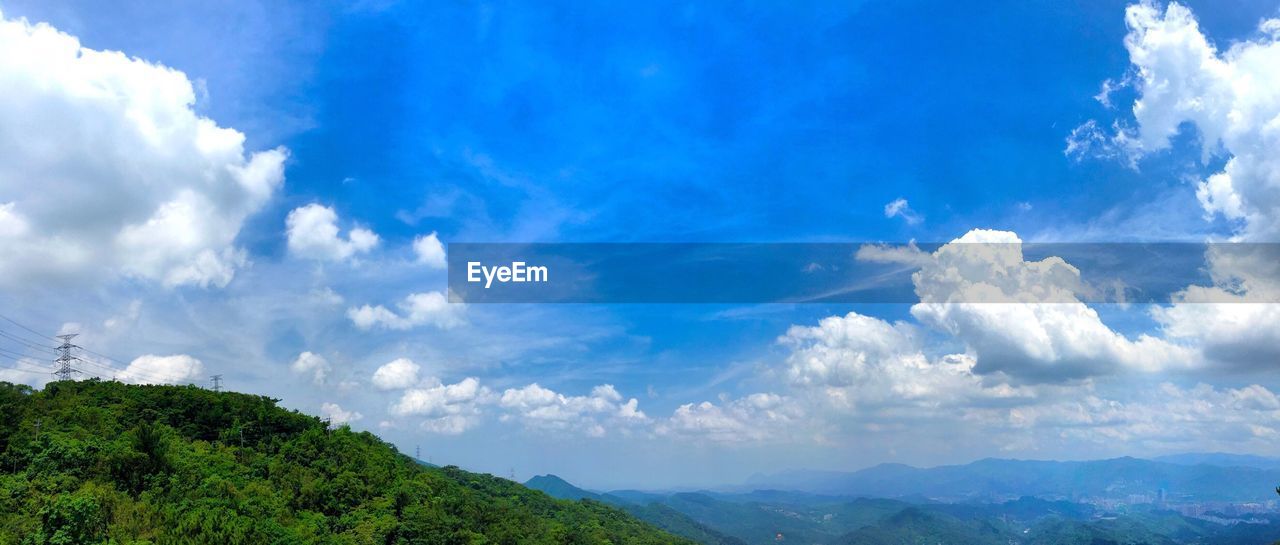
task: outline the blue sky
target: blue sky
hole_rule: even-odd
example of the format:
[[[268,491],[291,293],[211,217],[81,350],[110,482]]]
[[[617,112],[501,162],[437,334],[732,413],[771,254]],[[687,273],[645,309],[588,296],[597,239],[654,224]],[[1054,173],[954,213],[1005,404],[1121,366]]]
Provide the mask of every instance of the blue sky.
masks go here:
[[[1216,131],[1215,117],[1181,112],[1183,128],[1173,135],[1154,134],[1161,118],[1133,114],[1135,100],[1160,107],[1127,45],[1126,2],[999,2],[977,6],[950,2],[772,4],[0,2],[5,21],[43,22],[79,39],[85,49],[122,51],[146,64],[182,70],[195,95],[189,112],[244,134],[244,160],[260,150],[282,149],[277,184],[261,198],[213,215],[228,222],[209,246],[233,274],[193,283],[117,252],[92,280],[75,271],[20,276],[0,289],[5,314],[41,331],[78,330],[122,370],[142,355],[199,359],[204,374],[222,373],[231,388],[281,397],[290,408],[343,416],[433,460],[522,478],[551,471],[590,485],[691,486],[734,482],[756,471],[810,467],[849,469],[889,460],[929,465],[1003,455],[1042,458],[1138,455],[1238,444],[1265,450],[1276,440],[1260,430],[1243,443],[1238,436],[1138,432],[1165,424],[1155,402],[1131,392],[1165,382],[1178,391],[1168,396],[1227,403],[1280,384],[1258,364],[1216,362],[1205,340],[1178,328],[1194,318],[1163,308],[1096,307],[1116,353],[1075,355],[1055,344],[1048,375],[1018,372],[1008,346],[970,329],[966,318],[905,305],[480,305],[444,311],[412,296],[443,290],[445,274],[415,253],[414,240],[433,232],[444,242],[646,242],[952,241],[977,228],[1016,232],[1024,241],[1202,240],[1241,237],[1274,242],[1263,226],[1270,210],[1267,194],[1236,176],[1247,215],[1217,210],[1196,194],[1261,124]],[[1273,39],[1258,23],[1280,14],[1272,2],[1184,2],[1215,53],[1226,61],[1232,44],[1255,46],[1265,56]],[[912,408],[873,403],[855,384],[916,379],[938,390]],[[974,374],[915,379],[894,374],[923,360],[930,370],[957,363],[948,355],[974,358]],[[0,172],[0,204],[22,213],[32,198],[13,172]],[[373,374],[405,357],[418,367],[415,378],[396,387],[379,388]],[[1129,359],[1134,351],[1168,355],[1157,363],[1132,355],[1138,375],[1099,370]],[[73,173],[51,186],[93,193],[97,178]],[[853,360],[874,362],[853,381],[827,374]],[[1064,415],[1106,411],[1127,416],[1081,424]],[[858,343],[904,332],[901,346],[872,348]],[[31,220],[50,236],[73,237],[74,228]],[[1096,145],[1066,154],[1069,139],[1094,135]],[[826,345],[825,322],[852,338]],[[837,353],[820,378],[807,363]],[[1162,25],[1188,23],[1149,4]],[[1244,359],[1257,360],[1256,344],[1241,337]],[[1098,405],[1065,407],[1066,399],[1096,397]],[[302,209],[321,230],[302,234]],[[645,419],[622,416],[633,397]],[[1242,95],[1228,106],[1272,103]],[[1244,413],[1221,429],[1249,428]],[[965,402],[937,401],[963,388]],[[1100,101],[1103,83],[1123,84]],[[101,167],[108,177],[136,167]],[[1139,345],[1143,334],[1169,345]],[[358,231],[376,236],[376,244],[359,242]]]

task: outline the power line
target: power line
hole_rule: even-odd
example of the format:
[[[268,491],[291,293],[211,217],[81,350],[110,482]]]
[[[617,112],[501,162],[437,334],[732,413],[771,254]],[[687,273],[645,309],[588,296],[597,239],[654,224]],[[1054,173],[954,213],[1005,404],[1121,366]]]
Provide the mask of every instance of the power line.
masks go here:
[[[35,348],[41,350],[51,353],[55,352],[54,348],[44,345],[35,344],[21,338],[8,333],[3,330],[0,330],[0,337],[4,337],[31,348]]]
[[[59,347],[51,347],[34,345],[21,338],[0,331],[0,335],[16,340],[30,347],[39,349],[60,357]],[[124,370],[83,358],[75,357],[73,359],[81,364],[89,364],[111,373],[113,380],[115,374]],[[134,370],[129,372],[130,375],[156,382],[169,382],[169,377],[164,377],[151,373]],[[129,364],[122,361],[77,345],[76,347],[82,352],[91,354],[119,364],[127,368]],[[57,339],[60,337],[47,337],[35,330],[6,316],[0,315],[0,318],[43,338]],[[23,354],[23,356],[40,359],[39,355]],[[88,373],[99,378],[107,378],[98,373]]]
[[[1,357],[7,357],[9,362],[10,361],[19,367],[0,365],[0,369],[4,369],[47,376],[51,373],[48,370],[37,367],[30,363],[30,358],[17,359],[10,356],[0,356]],[[84,373],[97,378],[105,378],[96,373],[87,371]],[[25,365],[29,367],[20,367]]]
[[[174,377],[166,376],[153,372],[131,369],[131,364],[117,358],[70,343],[70,339],[79,334],[48,336],[7,316],[0,314],[0,318],[38,337],[41,341],[33,341],[0,329],[0,337],[4,337],[34,349],[46,352],[55,356],[54,362],[56,366],[54,373],[60,380],[69,380],[73,374],[86,374],[103,379],[108,379],[103,374],[85,369],[84,365],[92,366],[111,373],[110,380],[116,380],[116,373],[127,372],[128,376],[158,383],[172,383]],[[118,369],[110,365],[77,356],[72,353],[72,349],[121,365],[124,369]],[[1,349],[0,352],[15,354],[21,358],[41,359],[48,356],[39,356]],[[57,340],[62,343],[56,348],[34,343],[42,342],[47,339]],[[215,383],[215,390],[221,390],[221,374]]]
[[[0,366],[0,369],[7,370],[22,372],[40,375],[47,375],[49,371],[41,370],[27,369],[15,367],[4,366]]]
[[[81,348],[82,351],[89,354],[100,357],[107,360],[123,365],[130,365],[123,361],[104,354],[99,353],[85,348]]]
[[[29,332],[30,332],[43,339],[57,340],[57,338],[48,336],[41,333],[14,320],[4,315],[0,314],[0,318],[9,322]]]
[[[58,336],[47,336],[0,313],[0,318],[21,328],[43,339],[59,340]],[[121,365],[128,365],[128,363],[116,358],[82,347],[77,347],[83,352],[94,355]],[[56,347],[43,347],[52,353],[56,353]],[[4,331],[0,331],[0,335],[4,335]]]
[[[0,349],[0,353],[8,355],[9,357],[18,358],[24,358],[38,360],[44,360],[48,355],[36,355],[20,352],[4,349]]]
[[[153,373],[136,370],[120,369],[94,361],[90,359],[81,358],[77,358],[80,363],[96,367],[96,368],[113,373],[127,372],[130,377],[137,377],[150,380],[157,382],[165,382],[169,381],[169,377],[163,377]]]

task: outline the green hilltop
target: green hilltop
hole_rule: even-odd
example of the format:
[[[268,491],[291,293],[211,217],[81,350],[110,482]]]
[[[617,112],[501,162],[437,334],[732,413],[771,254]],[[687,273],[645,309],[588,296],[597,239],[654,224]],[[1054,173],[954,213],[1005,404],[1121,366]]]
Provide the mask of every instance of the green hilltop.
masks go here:
[[[371,434],[342,427],[331,429],[317,418],[281,408],[269,397],[207,391],[193,386],[144,386],[96,381],[54,382],[40,391],[0,381],[0,545],[89,544],[133,545],[152,544],[685,544],[690,542],[642,523],[623,511],[600,502],[560,500],[507,480],[450,467],[426,467]]]

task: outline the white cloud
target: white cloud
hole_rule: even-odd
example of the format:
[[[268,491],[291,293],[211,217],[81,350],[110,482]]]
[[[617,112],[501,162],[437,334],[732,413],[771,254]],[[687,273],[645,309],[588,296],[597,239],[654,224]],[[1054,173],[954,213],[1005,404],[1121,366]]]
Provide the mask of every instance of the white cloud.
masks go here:
[[[158,281],[165,285],[225,286],[248,259],[234,242],[246,218],[260,210],[283,182],[284,149],[245,154],[244,135],[194,113],[195,95],[191,81],[181,72],[119,53],[82,48],[77,39],[44,24],[30,24],[24,20],[0,20],[0,84],[5,100],[0,103],[0,205],[0,282],[23,286],[60,279],[123,276]]]
[[[293,372],[297,374],[309,374],[315,384],[323,384],[325,381],[331,369],[330,363],[322,356],[308,351],[303,351],[293,362],[290,367]]]
[[[915,225],[923,222],[923,216],[910,208],[908,201],[904,198],[898,198],[884,205],[884,214],[886,218],[900,217],[909,225]]]
[[[143,355],[133,360],[124,370],[119,372],[116,378],[123,382],[146,384],[169,384],[192,383],[203,379],[204,367],[200,360],[186,354],[178,354],[169,356]]]
[[[1056,452],[1086,444],[1103,451],[1120,447],[1153,453],[1236,445],[1262,451],[1280,445],[1280,398],[1259,384],[1240,388],[1219,388],[1204,384],[1186,388],[1170,383],[1146,383],[1136,376],[1116,376],[1059,384],[1018,385],[1003,374],[977,375],[971,357],[959,353],[931,359],[914,328],[852,313],[846,316],[825,318],[817,327],[793,327],[780,342],[792,351],[780,369],[789,392],[780,397],[801,419],[762,418],[730,403],[722,407],[709,403],[682,406],[661,430],[681,429],[722,441],[767,441],[834,428],[884,433],[911,441],[923,434],[960,430],[1007,451]]]
[[[567,396],[533,383],[519,388],[510,388],[498,395],[482,384],[478,378],[470,377],[453,384],[446,384],[435,378],[417,381],[418,367],[407,359],[400,359],[383,366],[375,375],[374,383],[385,389],[398,389],[412,382],[388,411],[394,417],[424,417],[420,424],[421,429],[435,433],[458,434],[473,428],[494,415],[502,422],[515,423],[532,430],[574,433],[597,437],[614,433],[626,435],[646,430],[653,421],[638,408],[638,399],[625,398],[610,384],[595,386],[586,396]]]
[[[420,370],[420,366],[407,358],[398,358],[379,367],[372,376],[372,383],[381,390],[392,390],[409,388],[419,382],[418,374]]]
[[[805,421],[805,413],[795,401],[773,393],[755,393],[742,398],[729,401],[719,405],[707,401],[681,405],[673,413],[671,417],[658,424],[655,431],[659,435],[726,443],[779,441],[792,437],[800,424],[807,426],[813,423]]]
[[[19,359],[0,362],[0,381],[16,384],[24,384],[36,388],[41,388],[53,379],[52,373],[53,369],[49,364],[29,358],[25,357]]]
[[[338,426],[357,421],[364,417],[360,412],[344,410],[339,404],[327,402],[322,404],[320,410],[321,416],[330,420],[331,425]]]
[[[988,429],[993,440],[1010,445],[1042,445],[1054,447],[1064,443],[1125,446],[1131,449],[1158,452],[1197,450],[1273,450],[1280,435],[1276,423],[1280,413],[1280,399],[1271,391],[1257,384],[1239,388],[1218,388],[1205,384],[1184,388],[1171,383],[1163,383],[1141,388],[1126,388],[1126,397],[1104,396],[1083,389],[1072,395],[1060,397],[1051,402],[1009,409],[973,408],[966,410],[963,424]]]
[[[1172,1],[1162,12],[1152,3],[1131,4],[1125,13],[1129,32],[1124,41],[1136,73],[1131,80],[1137,96],[1131,109],[1136,126],[1129,146],[1141,155],[1168,149],[1172,138],[1184,123],[1190,123],[1201,133],[1202,159],[1221,154],[1228,158],[1223,168],[1200,182],[1197,194],[1206,212],[1240,222],[1239,236],[1249,240],[1275,240],[1280,234],[1280,186],[1280,133],[1274,126],[1280,114],[1280,71],[1280,43],[1269,29],[1280,27],[1280,19],[1267,19],[1260,23],[1261,37],[1239,42],[1224,50],[1217,49],[1201,31],[1190,9]]]
[[[1066,139],[1066,146],[1063,152],[1068,158],[1079,161],[1089,158],[1122,161],[1132,168],[1136,168],[1138,159],[1141,154],[1140,143],[1136,140],[1132,130],[1125,127],[1118,122],[1113,123],[1110,131],[1102,129],[1095,120],[1091,119],[1073,129]]]
[[[1200,132],[1202,164],[1215,155],[1226,160],[1224,166],[1199,182],[1196,194],[1206,214],[1231,220],[1236,240],[1270,242],[1280,237],[1280,134],[1275,125],[1280,114],[1280,48],[1274,29],[1280,27],[1280,19],[1266,19],[1259,24],[1261,35],[1220,50],[1204,35],[1190,10],[1173,1],[1163,11],[1149,3],[1131,5],[1125,13],[1129,34],[1124,41],[1135,73],[1131,80],[1136,96],[1131,110],[1136,126],[1130,137],[1138,153],[1149,154],[1170,148],[1172,138],[1187,123]],[[1151,311],[1166,337],[1199,347],[1205,358],[1232,368],[1260,368],[1280,354],[1272,341],[1280,331],[1274,306],[1252,304],[1248,301],[1274,301],[1280,292],[1275,256],[1243,256],[1238,249],[1218,253],[1211,249],[1207,256],[1213,286],[1190,286],[1177,296],[1177,304]]]
[[[1280,356],[1280,348],[1275,341],[1280,335],[1280,304],[1248,302],[1250,296],[1215,287],[1191,286],[1177,294],[1177,304],[1151,309],[1151,315],[1159,324],[1165,337],[1178,340],[1198,348],[1206,359],[1219,364],[1218,369],[1265,371],[1274,369],[1274,363]],[[1224,302],[1233,299],[1237,302]]]
[[[855,253],[855,257],[860,261],[879,263],[894,263],[916,267],[921,267],[930,262],[932,258],[929,254],[919,249],[913,241],[905,245],[873,244],[862,245]]]
[[[1014,398],[1029,396],[1026,391],[999,383],[988,385],[974,371],[974,358],[964,354],[947,355],[934,359],[927,357],[915,327],[901,322],[892,324],[880,319],[852,312],[844,316],[827,317],[814,327],[793,326],[778,342],[791,349],[782,371],[788,383],[797,388],[817,395],[828,405],[844,411],[873,411],[892,406],[918,406],[922,407],[961,406],[979,399]]]
[[[380,305],[374,306],[366,305],[350,308],[346,314],[358,329],[367,330],[377,327],[395,330],[405,330],[422,325],[431,325],[441,329],[451,329],[465,324],[464,314],[466,305],[462,303],[449,303],[443,293],[434,291],[423,293],[416,293],[408,296],[398,305],[402,313],[398,314]]]
[[[1079,295],[1091,289],[1080,280],[1080,271],[1056,256],[1033,262],[1024,259],[1020,239],[1012,232],[975,230],[939,248],[912,278],[920,302],[910,309],[914,318],[963,342],[976,359],[975,371],[981,374],[999,372],[1028,381],[1060,381],[1127,371],[1149,372],[1190,367],[1196,362],[1193,350],[1146,334],[1130,340],[1104,324],[1094,309],[1080,301]]]
[[[458,435],[476,426],[479,422],[479,418],[474,415],[462,414],[450,414],[425,420],[420,424],[420,428],[425,431],[445,435]]]
[[[474,377],[469,377],[454,384],[445,384],[434,378],[426,380],[422,385],[404,391],[401,397],[390,409],[391,414],[402,417],[408,416],[425,417],[421,425],[424,430],[444,434],[459,434],[479,424],[481,420],[483,405],[492,402],[492,393]]]
[[[447,266],[446,253],[443,245],[439,239],[436,232],[432,231],[430,234],[416,237],[413,243],[413,248],[417,258],[417,262],[434,269],[445,269]]]
[[[378,245],[379,237],[370,230],[358,227],[350,229],[344,239],[340,234],[337,215],[332,208],[313,203],[291,210],[286,219],[287,246],[290,252],[295,256],[324,261],[344,261],[358,254],[367,253]]]
[[[596,386],[587,396],[567,396],[533,383],[521,388],[506,389],[497,403],[505,412],[503,420],[518,420],[528,427],[538,429],[579,431],[595,438],[608,434],[611,429],[626,433],[634,426],[648,423],[649,419],[638,407],[638,400],[634,398],[625,401],[613,386],[607,384]]]

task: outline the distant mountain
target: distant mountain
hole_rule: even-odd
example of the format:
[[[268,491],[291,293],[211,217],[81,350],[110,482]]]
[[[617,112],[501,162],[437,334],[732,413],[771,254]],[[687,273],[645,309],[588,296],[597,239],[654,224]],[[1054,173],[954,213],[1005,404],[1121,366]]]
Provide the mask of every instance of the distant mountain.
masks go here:
[[[535,476],[526,482],[525,486],[536,490],[540,490],[556,498],[573,500],[590,499],[604,502],[603,496],[577,487],[555,475],[548,474]]]
[[[876,525],[868,525],[844,535],[831,543],[866,545],[879,544],[928,543],[1002,544],[1014,542],[1008,529],[984,519],[972,519],[964,520],[944,514],[920,508],[909,507],[883,519]]]
[[[1280,458],[1267,457],[1261,456],[1224,453],[1187,453],[1152,458],[1156,461],[1181,465],[1197,465],[1202,464],[1226,467],[1247,467],[1263,469],[1280,469]]]
[[[897,464],[884,464],[854,472],[796,471],[754,476],[747,483],[750,487],[800,491],[822,494],[902,498],[915,495],[944,500],[998,500],[1023,496],[1070,498],[1092,497],[1125,498],[1135,495],[1157,498],[1162,489],[1171,501],[1254,501],[1274,499],[1274,486],[1280,483],[1280,469],[1242,466],[1190,465],[1125,457],[1105,460],[1073,462],[984,459],[969,464],[921,468]]]
[[[533,477],[525,483],[526,487],[542,491],[554,498],[572,500],[588,500],[613,505],[626,511],[633,517],[673,534],[690,539],[705,545],[746,545],[743,541],[715,530],[664,504],[649,500],[662,498],[664,496],[642,493],[625,493],[628,497],[611,494],[601,494],[582,489],[555,475],[548,474]]]

